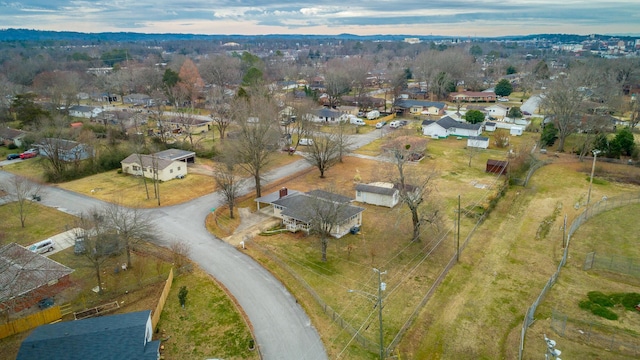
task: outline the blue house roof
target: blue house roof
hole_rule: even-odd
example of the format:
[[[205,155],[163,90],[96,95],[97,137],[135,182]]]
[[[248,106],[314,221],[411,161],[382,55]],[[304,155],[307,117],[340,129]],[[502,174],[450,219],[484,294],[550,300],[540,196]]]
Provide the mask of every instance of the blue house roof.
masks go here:
[[[44,325],[37,328],[23,341],[16,360],[56,359],[77,360],[119,360],[123,359],[158,360],[159,354],[160,341],[147,341],[147,324],[150,319],[150,310],[138,312],[100,317],[95,318]]]

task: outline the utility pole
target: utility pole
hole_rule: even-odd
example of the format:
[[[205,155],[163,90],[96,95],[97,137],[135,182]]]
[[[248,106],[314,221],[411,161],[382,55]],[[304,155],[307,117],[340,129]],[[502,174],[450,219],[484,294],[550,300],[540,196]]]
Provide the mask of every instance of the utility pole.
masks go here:
[[[380,341],[380,360],[384,360],[384,353],[383,327],[382,310],[382,292],[387,285],[381,281],[381,276],[386,274],[386,271],[382,272],[375,268],[372,270],[378,274],[378,297],[377,299],[378,303],[379,319]]]
[[[456,262],[459,262],[459,258],[460,252],[459,254],[460,240],[460,227],[461,207],[461,197],[459,194],[458,199],[457,222],[456,231],[457,229],[456,240],[457,238],[456,245]]]
[[[373,267],[373,271],[378,274],[378,294],[376,295],[361,291],[349,289],[348,292],[353,293],[359,293],[374,301],[375,305],[378,309],[379,320],[380,352],[379,351],[380,360],[384,360],[385,357],[383,324],[382,311],[382,293],[386,288],[386,283],[382,282],[381,277],[382,275],[386,275],[387,271],[381,271]]]
[[[587,201],[586,206],[589,206],[590,202],[591,192],[593,179],[595,168],[596,160],[597,156],[600,152],[600,150],[595,149],[592,151],[593,155],[593,162],[592,167],[588,192],[588,197]]]

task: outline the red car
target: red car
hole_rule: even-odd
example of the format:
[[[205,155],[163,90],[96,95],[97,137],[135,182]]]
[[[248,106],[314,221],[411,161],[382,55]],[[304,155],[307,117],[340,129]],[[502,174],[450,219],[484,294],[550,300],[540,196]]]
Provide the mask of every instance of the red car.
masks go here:
[[[20,154],[20,159],[27,159],[35,157],[38,154],[35,152],[31,152],[27,151]]]

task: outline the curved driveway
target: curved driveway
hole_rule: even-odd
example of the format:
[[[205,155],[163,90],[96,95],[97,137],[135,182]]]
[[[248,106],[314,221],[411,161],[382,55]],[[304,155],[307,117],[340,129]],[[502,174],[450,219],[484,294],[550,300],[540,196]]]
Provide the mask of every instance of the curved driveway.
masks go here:
[[[236,299],[247,315],[252,326],[256,340],[264,359],[319,360],[327,359],[326,352],[318,334],[304,311],[293,297],[279,281],[252,259],[235,248],[211,235],[205,228],[204,219],[212,208],[217,208],[223,204],[220,194],[216,192],[179,205],[144,210],[150,213],[162,236],[156,241],[159,245],[168,246],[175,240],[185,241],[190,247],[190,258],[224,285]],[[103,206],[104,202],[93,198],[51,186],[46,188],[42,196],[42,204],[46,205],[77,216],[93,208]],[[310,167],[309,163],[304,160],[300,160],[265,174],[263,184],[267,183]],[[355,148],[362,146],[379,137],[381,133],[373,131],[367,134],[352,137]],[[12,174],[0,170],[0,182],[6,183]],[[255,184],[248,182],[242,193],[251,191]]]

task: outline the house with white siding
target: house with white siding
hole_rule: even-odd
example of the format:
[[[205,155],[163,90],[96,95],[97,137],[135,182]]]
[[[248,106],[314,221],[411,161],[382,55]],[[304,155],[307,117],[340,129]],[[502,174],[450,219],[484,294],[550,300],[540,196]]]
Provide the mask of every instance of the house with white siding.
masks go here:
[[[489,145],[489,139],[488,137],[478,136],[472,136],[468,138],[467,139],[467,147],[469,147],[487,149]]]
[[[480,135],[482,130],[482,124],[472,124],[465,122],[457,121],[450,117],[446,116],[437,121],[425,120],[422,123],[422,131],[424,135],[434,138],[447,138],[448,136],[467,137]]]
[[[144,176],[151,179],[157,179],[161,181],[167,181],[178,178],[182,178],[187,175],[187,164],[182,161],[177,161],[159,157],[154,155],[147,155],[134,153],[121,161],[122,172],[128,174],[139,176]]]
[[[399,203],[399,191],[392,183],[375,182],[377,183],[363,184],[356,184],[356,196],[355,200],[363,203],[392,208]]]

